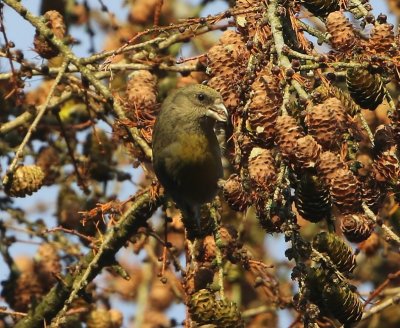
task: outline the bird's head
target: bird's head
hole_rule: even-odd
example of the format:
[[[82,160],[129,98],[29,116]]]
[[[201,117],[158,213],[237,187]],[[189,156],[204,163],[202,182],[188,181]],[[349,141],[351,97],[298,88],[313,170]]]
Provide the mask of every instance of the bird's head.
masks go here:
[[[215,90],[207,86],[200,84],[190,85],[186,87],[180,88],[177,94],[178,98],[185,97],[184,101],[188,102],[187,107],[191,107],[193,111],[192,114],[198,117],[207,117],[212,119],[216,121],[226,122],[228,118],[228,113],[226,108],[223,103],[221,95]]]

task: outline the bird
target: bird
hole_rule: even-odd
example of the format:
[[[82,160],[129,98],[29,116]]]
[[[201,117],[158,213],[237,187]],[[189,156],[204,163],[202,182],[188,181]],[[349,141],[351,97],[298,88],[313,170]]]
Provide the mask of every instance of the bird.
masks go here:
[[[155,121],[152,138],[153,164],[155,175],[165,190],[166,194],[170,196],[182,213],[183,222],[188,231],[188,226],[195,227],[194,222],[198,225],[195,229],[200,230],[200,209],[202,205],[211,201],[218,192],[218,182],[223,176],[223,171],[220,148],[214,128],[216,122],[228,122],[228,113],[220,93],[213,88],[200,84],[195,84],[179,88],[171,92],[162,103],[160,112]]]

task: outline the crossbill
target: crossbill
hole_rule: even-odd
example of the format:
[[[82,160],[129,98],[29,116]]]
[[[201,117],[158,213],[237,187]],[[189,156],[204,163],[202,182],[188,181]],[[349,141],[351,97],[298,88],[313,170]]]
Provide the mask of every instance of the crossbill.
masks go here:
[[[218,181],[223,175],[220,147],[214,129],[215,121],[227,122],[228,114],[220,94],[215,90],[202,84],[196,84],[177,89],[170,94],[162,104],[160,113],[157,118],[154,127],[152,144],[153,154],[153,164],[155,173],[160,182],[164,187],[166,192],[175,202],[178,208],[182,211],[184,222],[191,222],[195,221],[200,229],[200,209],[201,205],[210,201],[215,197],[218,189]]]

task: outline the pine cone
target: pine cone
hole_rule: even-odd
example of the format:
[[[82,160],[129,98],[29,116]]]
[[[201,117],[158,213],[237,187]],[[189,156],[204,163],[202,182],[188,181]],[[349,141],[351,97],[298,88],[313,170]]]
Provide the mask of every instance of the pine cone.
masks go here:
[[[326,23],[327,31],[331,34],[330,43],[333,49],[340,51],[349,51],[355,46],[357,42],[357,38],[352,25],[349,21],[344,15],[341,11],[336,11],[331,13],[327,16]]]
[[[251,40],[255,34],[260,28],[258,27],[261,16],[258,12],[250,12],[249,13],[241,14],[235,16],[236,24],[239,31],[250,38]],[[260,2],[257,0],[237,0],[235,4],[235,10],[240,11],[252,8],[260,7]],[[263,26],[263,33],[268,40],[271,34],[269,26]]]
[[[313,242],[313,247],[319,251],[319,252],[326,253],[339,271],[345,273],[351,273],[354,269],[356,265],[356,260],[354,255],[350,246],[345,243],[340,237],[333,233],[321,232],[314,237]]]
[[[48,146],[49,147],[44,147],[39,150],[39,153],[36,161],[36,165],[41,168],[45,176],[42,184],[48,186],[53,184],[60,174],[60,159],[59,154],[54,147]]]
[[[138,128],[142,135],[148,143],[151,143],[153,126],[155,122],[156,114],[158,109],[157,94],[157,77],[148,71],[146,70],[140,70],[134,72],[129,75],[129,80],[126,87],[126,91],[127,101],[124,108],[126,116],[132,121],[134,126]]]
[[[372,74],[367,70],[363,68],[353,68],[347,70],[346,81],[349,93],[356,103],[363,108],[367,109],[374,110],[381,104],[385,96],[385,92],[383,84],[378,74]]]
[[[326,309],[333,314],[334,317],[346,326],[360,321],[363,313],[363,305],[360,300],[357,294],[351,291],[351,289],[347,286],[339,286],[333,283],[331,284],[326,284],[323,289],[322,296]]]
[[[303,132],[297,123],[297,122],[293,117],[285,115],[286,116],[278,116],[276,123],[276,142],[280,150],[283,157],[289,160],[293,158],[296,145],[299,138],[303,137],[304,133]]]
[[[41,280],[46,282],[47,291],[51,289],[52,285],[53,285],[57,282],[56,275],[61,273],[61,269],[60,258],[57,252],[57,248],[52,244],[48,243],[44,243],[39,246],[37,253],[35,257],[36,261],[35,266],[37,273]]]
[[[356,214],[349,214],[342,217],[340,227],[347,240],[351,241],[349,242],[359,243],[367,239],[372,234],[374,227],[373,222],[369,219],[362,213]]]
[[[230,112],[234,112],[240,101],[240,87],[242,84],[242,77],[241,73],[245,71],[247,62],[249,55],[244,43],[237,38],[234,39],[235,44],[219,44],[211,47],[207,54],[208,62],[207,73],[212,76],[208,83],[209,86],[219,91],[224,101],[225,105]],[[232,39],[232,33],[231,36],[226,39]]]
[[[321,147],[314,138],[310,134],[300,138],[296,141],[295,150],[294,148],[295,163],[299,168],[304,169],[311,168],[315,167],[316,163],[320,156],[321,152]]]
[[[318,174],[324,182],[326,185],[330,186],[332,178],[335,176],[336,172],[340,169],[344,169],[346,166],[339,158],[336,154],[329,151],[324,151],[320,156],[318,161],[317,162],[317,170]]]
[[[216,305],[215,295],[210,292],[209,290],[205,289],[201,289],[191,296],[188,305],[192,320],[196,321],[199,325],[204,324],[210,324],[214,322],[215,316]]]
[[[377,181],[382,182],[394,183],[398,180],[400,172],[400,167],[398,158],[396,152],[397,147],[393,147],[388,150],[383,152],[374,160],[373,165],[374,174]]]
[[[361,209],[361,203],[362,203],[360,187],[358,182],[356,178],[353,174],[349,169],[338,169],[334,174],[331,181],[330,190],[331,197],[333,202],[339,209],[343,214],[347,214],[356,212]]]
[[[248,167],[249,175],[251,181],[254,185],[256,192],[262,191],[264,193],[272,193],[275,187],[276,175],[276,170],[275,161],[273,156],[270,150],[254,147],[249,157]]]
[[[225,328],[239,328],[244,327],[243,321],[241,319],[241,315],[235,303],[227,300],[217,300],[217,307],[215,313],[215,323],[218,327]]]
[[[393,129],[390,125],[386,125],[382,124],[376,128],[374,135],[374,155],[376,156],[389,149],[396,145],[395,137]]]
[[[251,88],[254,93],[247,111],[248,117],[246,124],[247,129],[255,140],[262,145],[269,146],[274,137],[276,120],[278,115],[278,111],[282,101],[279,85],[279,80],[276,76],[272,74],[269,68],[267,68],[260,72],[255,82],[253,83]]]
[[[305,219],[311,222],[318,222],[329,217],[331,213],[331,202],[330,195],[328,189],[323,186],[316,176],[305,173],[303,174],[299,183],[295,191],[295,202],[296,208],[300,215]]]
[[[385,53],[393,47],[395,43],[395,38],[392,24],[383,23],[381,24],[376,24],[371,34],[371,38],[369,40],[368,47],[375,52],[380,53]]]
[[[15,171],[10,179],[9,183],[5,187],[5,191],[9,196],[14,197],[24,197],[27,195],[31,195],[42,187],[45,175],[40,167],[35,165],[26,165],[28,166],[21,165],[15,169]]]
[[[56,38],[63,39],[66,35],[66,28],[63,17],[58,11],[52,10],[53,11],[48,11],[43,15],[46,20],[46,25],[53,33]],[[36,31],[33,42],[35,51],[42,57],[46,59],[50,59],[58,55],[59,51],[57,47],[52,44],[48,39],[41,35],[39,31]]]
[[[362,191],[362,199],[371,210],[376,214],[378,213],[385,199],[387,192],[386,188],[385,188],[373,178],[370,178],[362,183],[361,193]]]
[[[325,105],[324,103],[311,107],[307,112],[305,121],[308,128],[308,131],[323,148],[327,150],[332,149],[336,149],[340,146],[341,138],[343,130],[338,122],[335,112],[330,107]]]
[[[236,174],[232,174],[227,180],[224,184],[223,190],[223,194],[226,201],[233,210],[241,212],[246,210],[250,205],[249,197],[244,190],[241,181],[240,177]]]

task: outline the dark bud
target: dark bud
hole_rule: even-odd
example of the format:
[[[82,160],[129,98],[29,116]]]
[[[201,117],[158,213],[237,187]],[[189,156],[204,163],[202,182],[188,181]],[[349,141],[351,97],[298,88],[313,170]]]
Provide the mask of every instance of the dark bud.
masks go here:
[[[295,70],[299,69],[301,65],[300,60],[296,59],[292,59],[291,64],[293,69]]]
[[[190,71],[183,71],[179,73],[184,77],[186,77],[190,75]]]
[[[377,19],[378,23],[383,24],[387,22],[387,17],[386,15],[381,13],[382,14],[378,15]]]
[[[374,62],[378,62],[379,60],[378,56],[374,55],[373,54],[370,58],[371,61]]]
[[[277,75],[279,75],[281,71],[279,67],[278,66],[274,66],[271,70],[272,74]]]
[[[327,79],[331,81],[335,81],[336,79],[336,75],[332,72],[330,72],[326,74]]]
[[[374,24],[375,20],[374,16],[370,13],[369,14],[368,13],[366,17],[365,15],[365,22],[369,24]]]
[[[285,75],[286,73],[286,77],[291,78],[295,73],[295,72],[292,68],[288,68],[290,69],[287,69]]]
[[[372,6],[368,3],[367,2],[364,6],[364,7],[367,11],[371,11],[372,10]]]
[[[47,75],[49,74],[49,67],[46,65],[42,65],[44,66],[41,66],[40,70],[42,74]]]
[[[85,89],[89,88],[89,81],[84,77],[82,77],[82,85]]]
[[[294,257],[294,252],[293,248],[290,248],[285,251],[285,256],[290,260],[292,260]]]
[[[254,42],[250,40],[246,42],[246,47],[249,51],[250,50],[254,47]]]
[[[298,105],[305,106],[307,104],[308,100],[304,98],[299,98],[298,103],[300,104]]]
[[[199,21],[201,24],[205,24],[206,22],[206,18],[205,17],[201,17],[199,20]]]
[[[9,41],[7,44],[7,47],[10,48],[14,48],[15,47],[15,43],[13,41]]]
[[[289,54],[290,50],[291,49],[287,46],[285,44],[282,48],[282,54],[287,55]]]
[[[228,10],[224,12],[224,17],[226,18],[230,18],[232,15],[230,10]]]
[[[20,50],[16,50],[15,53],[15,57],[17,62],[21,62],[24,58],[24,55],[22,51]]]

